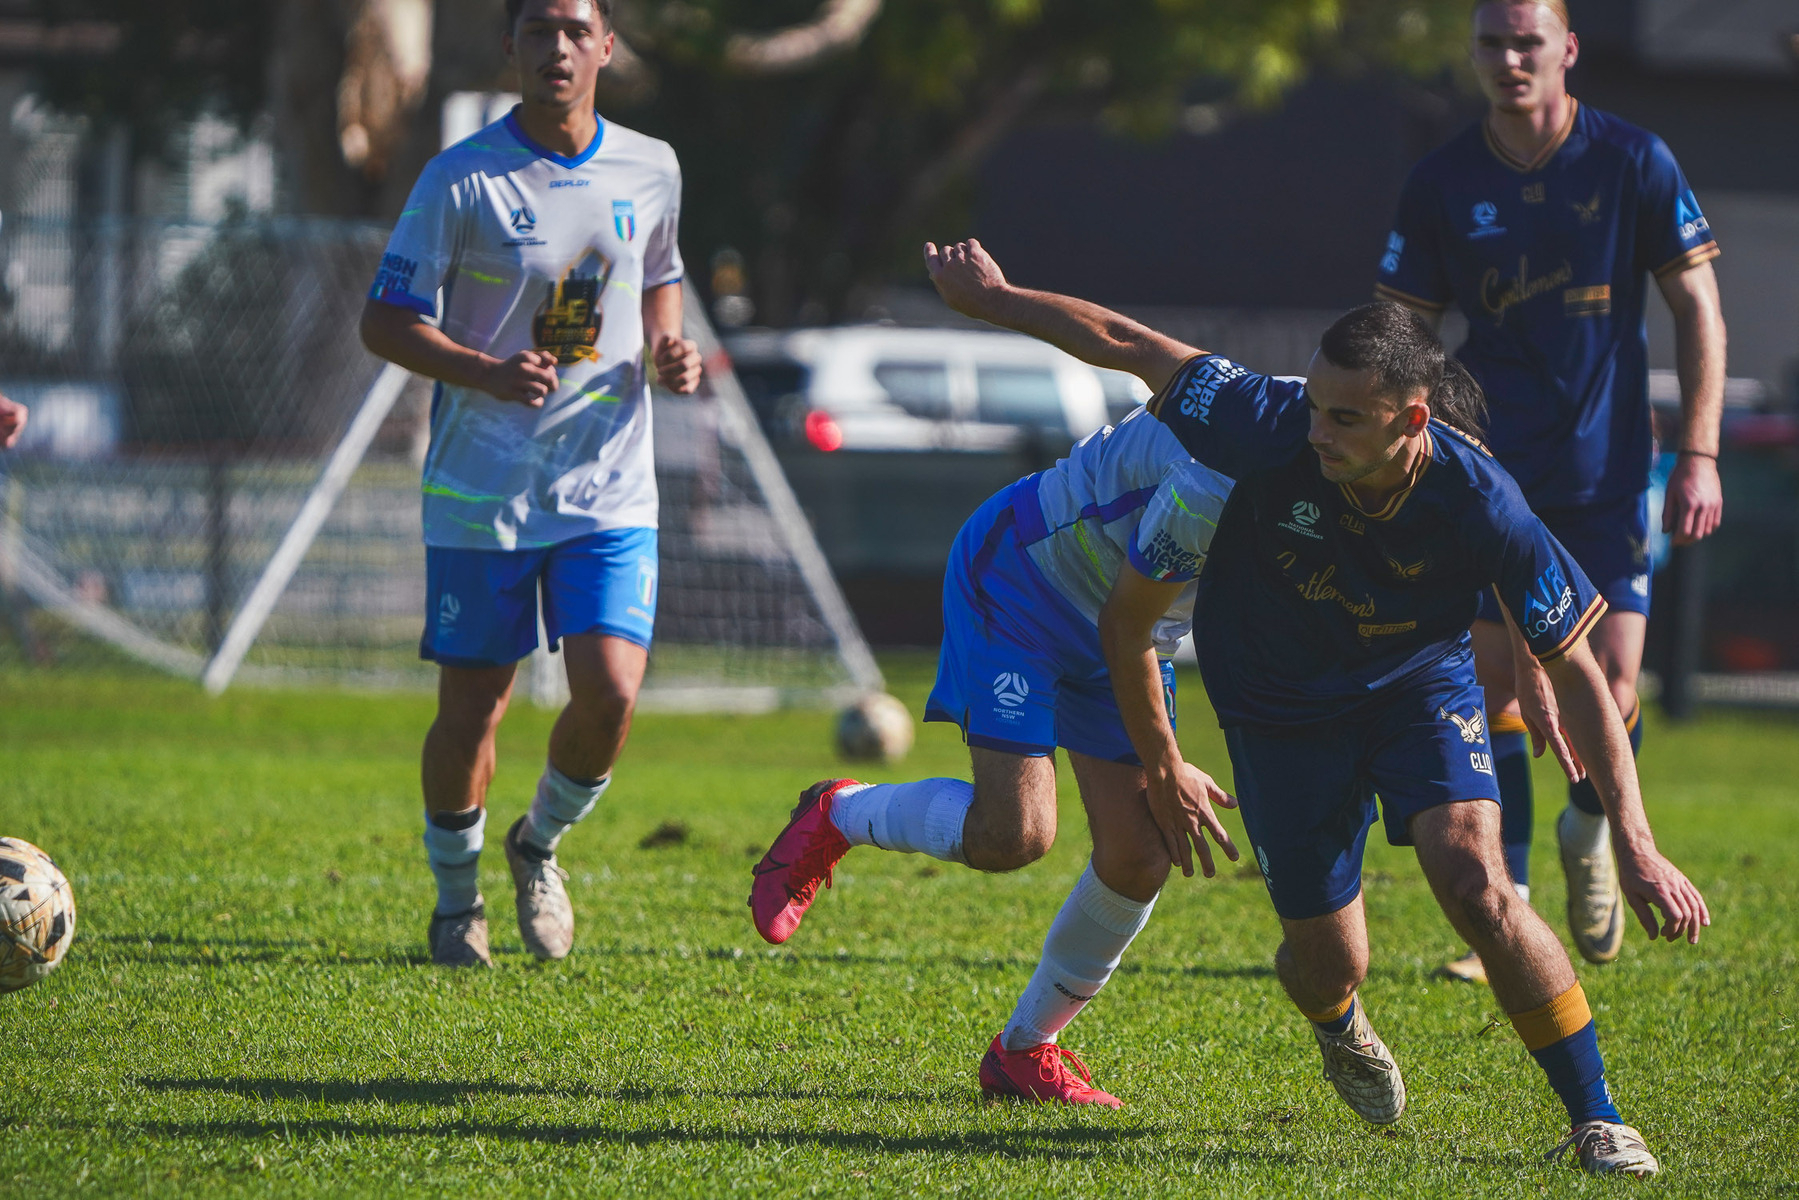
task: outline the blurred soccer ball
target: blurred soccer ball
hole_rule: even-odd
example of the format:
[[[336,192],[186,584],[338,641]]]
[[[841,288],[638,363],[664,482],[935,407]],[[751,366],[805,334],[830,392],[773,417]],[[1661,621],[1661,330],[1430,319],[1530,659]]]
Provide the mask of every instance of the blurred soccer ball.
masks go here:
[[[37,847],[18,838],[0,837],[0,994],[19,990],[43,978],[62,961],[75,934],[76,906],[69,883],[50,858]]]
[[[914,741],[914,723],[905,705],[892,695],[872,692],[860,698],[840,713],[836,729],[838,752],[849,760],[893,762],[903,758],[909,751]]]

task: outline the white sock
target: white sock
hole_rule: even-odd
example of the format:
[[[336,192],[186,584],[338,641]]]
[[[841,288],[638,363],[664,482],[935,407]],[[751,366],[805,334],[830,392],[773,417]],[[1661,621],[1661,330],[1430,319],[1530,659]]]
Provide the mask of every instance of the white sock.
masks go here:
[[[1042,957],[1003,1032],[1001,1045],[1010,1051],[1053,1041],[1107,982],[1132,940],[1146,924],[1156,901],[1136,902],[1110,889],[1096,875],[1090,863],[1054,920],[1045,942]]]
[[[975,791],[967,780],[935,778],[899,784],[881,784],[839,791],[833,799],[831,813],[834,824],[852,845],[871,845],[883,849],[907,853],[921,852],[940,860],[966,864],[962,848],[964,822]]]
[[[481,899],[478,888],[478,860],[483,845],[486,813],[482,808],[474,822],[463,829],[447,829],[431,821],[431,814],[427,811],[423,838],[430,867],[437,881],[438,895],[435,912],[441,915],[463,912],[473,907]]]
[[[1530,901],[1531,891],[1529,884],[1514,882],[1515,891],[1518,896],[1524,903],[1528,905]]]
[[[554,852],[561,836],[571,827],[590,813],[610,784],[610,774],[593,784],[573,780],[547,762],[527,815],[519,831],[519,840],[545,852]]]
[[[1562,814],[1559,831],[1563,845],[1582,857],[1593,857],[1609,849],[1609,824],[1604,814],[1596,815],[1585,812],[1569,804]]]

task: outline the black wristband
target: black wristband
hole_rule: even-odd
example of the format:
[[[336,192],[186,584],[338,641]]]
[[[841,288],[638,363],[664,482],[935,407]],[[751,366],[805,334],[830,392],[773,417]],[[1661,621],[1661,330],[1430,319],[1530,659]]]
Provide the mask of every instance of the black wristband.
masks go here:
[[[1677,456],[1684,455],[1696,456],[1709,459],[1715,462],[1719,456],[1715,453],[1691,449],[1681,449],[1677,451]]]

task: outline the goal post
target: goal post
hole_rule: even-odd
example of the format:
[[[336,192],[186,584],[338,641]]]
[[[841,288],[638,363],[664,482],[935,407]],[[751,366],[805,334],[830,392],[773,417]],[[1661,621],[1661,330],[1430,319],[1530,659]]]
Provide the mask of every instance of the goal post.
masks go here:
[[[0,457],[0,661],[14,642],[30,660],[118,662],[90,651],[96,642],[218,692],[240,685],[430,689],[437,670],[417,657],[426,596],[418,472],[428,429],[429,386],[365,353],[357,335],[358,315],[387,231],[366,225],[306,219],[249,219],[210,227],[127,220],[104,239],[76,223],[23,220],[0,226],[0,262],[9,263],[20,303],[0,313],[0,389],[33,407],[24,444]],[[652,393],[662,566],[655,641],[641,702],[643,709],[754,711],[792,705],[831,705],[882,686],[881,674],[696,296],[687,294],[686,321],[707,366],[697,396]],[[118,353],[99,365],[69,331],[91,325],[100,304],[115,307]],[[560,663],[543,656],[527,672],[525,695],[554,704],[564,688]],[[118,285],[96,290],[85,283],[101,274]]]

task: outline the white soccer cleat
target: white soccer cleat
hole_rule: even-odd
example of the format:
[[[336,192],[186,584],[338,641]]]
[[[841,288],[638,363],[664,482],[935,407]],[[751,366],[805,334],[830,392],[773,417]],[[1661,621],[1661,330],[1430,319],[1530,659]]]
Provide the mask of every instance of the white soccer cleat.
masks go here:
[[[1453,980],[1484,985],[1489,982],[1484,964],[1477,952],[1470,950],[1462,956],[1444,963],[1435,973],[1438,977]]]
[[[1340,1097],[1361,1117],[1372,1124],[1383,1125],[1396,1121],[1404,1111],[1406,1100],[1405,1086],[1398,1066],[1391,1053],[1375,1032],[1358,1002],[1354,1019],[1349,1029],[1341,1034],[1327,1034],[1313,1022],[1312,1026],[1323,1060],[1323,1078],[1332,1083]]]
[[[1580,1169],[1592,1174],[1622,1174],[1637,1178],[1647,1178],[1658,1173],[1659,1165],[1638,1130],[1622,1123],[1594,1120],[1575,1126],[1569,1136],[1545,1155],[1545,1161],[1553,1160],[1571,1146],[1575,1149]]]
[[[488,931],[483,902],[478,896],[474,906],[460,913],[433,915],[428,930],[428,942],[433,964],[452,967],[492,967]]]
[[[519,931],[527,949],[540,960],[554,960],[566,957],[572,948],[574,915],[564,883],[569,874],[559,866],[553,853],[546,853],[520,843],[518,835],[525,818],[521,816],[508,830],[504,843],[505,854],[514,881]]]
[[[1570,932],[1578,951],[1586,961],[1596,964],[1610,963],[1619,956],[1624,935],[1625,919],[1615,866],[1608,841],[1596,854],[1582,856],[1568,846],[1567,824],[1570,810],[1565,808],[1556,823],[1558,844],[1567,885],[1567,901]]]

